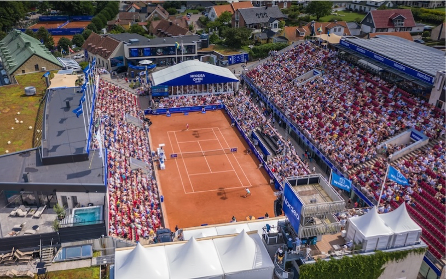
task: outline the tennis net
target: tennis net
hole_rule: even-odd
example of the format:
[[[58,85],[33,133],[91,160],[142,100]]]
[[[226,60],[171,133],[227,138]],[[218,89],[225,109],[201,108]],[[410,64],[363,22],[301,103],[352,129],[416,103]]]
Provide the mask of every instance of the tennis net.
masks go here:
[[[187,158],[194,157],[207,156],[220,155],[233,153],[237,152],[237,147],[232,147],[234,148],[229,148],[214,150],[201,151],[193,152],[173,153],[170,156],[170,158]]]

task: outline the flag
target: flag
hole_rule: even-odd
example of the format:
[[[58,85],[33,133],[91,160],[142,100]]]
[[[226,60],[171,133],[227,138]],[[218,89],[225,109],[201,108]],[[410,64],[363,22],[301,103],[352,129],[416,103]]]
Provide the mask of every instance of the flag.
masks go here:
[[[90,64],[83,70],[86,75],[89,73],[90,69]]]
[[[84,93],[80,100],[79,105],[80,106],[82,106],[82,103],[85,102],[86,98],[85,97],[85,93]]]
[[[321,26],[316,30],[321,33],[322,31],[322,27]]]
[[[330,35],[330,30],[328,28],[327,32],[328,38]]]
[[[337,173],[332,172],[332,178],[330,183],[334,186],[344,190],[346,191],[350,191],[351,189],[352,181],[336,174]]]
[[[408,181],[398,170],[391,166],[389,166],[388,174],[387,178],[399,184],[406,186],[410,185]]]
[[[74,53],[74,50],[69,47],[68,48],[68,49],[70,53]]]
[[[84,83],[81,87],[81,93],[84,93],[86,89],[86,83]]]
[[[180,44],[177,42],[175,42],[175,48],[178,49],[180,48]]]
[[[80,106],[72,111],[74,113],[75,113],[78,118],[79,118],[79,117],[83,112],[82,105],[80,105]]]

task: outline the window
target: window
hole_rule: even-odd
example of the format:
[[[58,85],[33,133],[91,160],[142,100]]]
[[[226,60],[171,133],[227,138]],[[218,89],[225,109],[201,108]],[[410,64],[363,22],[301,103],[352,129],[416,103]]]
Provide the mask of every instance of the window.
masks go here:
[[[39,65],[37,64],[35,64],[35,71],[39,71]]]
[[[22,74],[26,73],[25,72],[25,70],[22,70]]]
[[[77,196],[71,196],[72,203],[72,207],[75,208],[76,207],[78,203],[77,198]]]
[[[394,22],[395,27],[399,27],[403,26],[403,20],[401,19],[395,19]]]

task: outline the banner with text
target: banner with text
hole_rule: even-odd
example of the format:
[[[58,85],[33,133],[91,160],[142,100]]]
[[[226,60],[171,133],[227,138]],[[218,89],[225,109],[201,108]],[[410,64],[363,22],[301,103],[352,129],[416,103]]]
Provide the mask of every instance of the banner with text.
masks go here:
[[[332,185],[341,189],[349,192],[351,189],[352,181],[343,177],[344,176],[340,176],[333,172],[332,174],[331,185]]]
[[[297,234],[299,233],[300,219],[300,215],[302,207],[302,203],[301,202],[292,189],[289,183],[285,183],[284,193],[284,197],[283,210],[286,216]]]

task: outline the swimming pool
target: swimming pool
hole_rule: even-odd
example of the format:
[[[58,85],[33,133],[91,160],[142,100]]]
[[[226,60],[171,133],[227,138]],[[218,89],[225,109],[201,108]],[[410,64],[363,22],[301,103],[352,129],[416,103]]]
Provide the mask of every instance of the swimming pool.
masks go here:
[[[72,223],[75,224],[89,224],[94,223],[98,221],[102,221],[103,217],[102,216],[102,206],[93,206],[89,207],[77,208],[73,209],[72,218]]]

